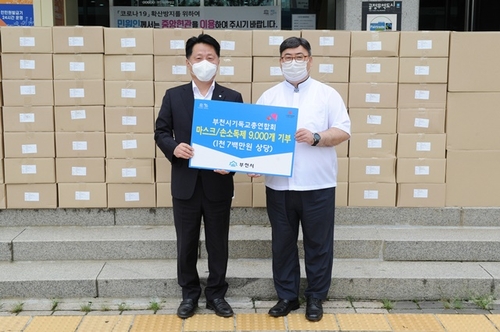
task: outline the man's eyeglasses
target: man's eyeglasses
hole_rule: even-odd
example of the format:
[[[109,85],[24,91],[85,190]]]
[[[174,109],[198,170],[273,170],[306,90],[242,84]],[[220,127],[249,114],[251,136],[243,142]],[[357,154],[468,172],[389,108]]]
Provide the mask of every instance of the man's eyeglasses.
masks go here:
[[[297,54],[294,56],[290,55],[286,55],[282,57],[281,58],[282,62],[285,63],[289,64],[290,63],[294,60],[298,63],[303,63],[301,62],[307,61],[309,56],[301,54]]]

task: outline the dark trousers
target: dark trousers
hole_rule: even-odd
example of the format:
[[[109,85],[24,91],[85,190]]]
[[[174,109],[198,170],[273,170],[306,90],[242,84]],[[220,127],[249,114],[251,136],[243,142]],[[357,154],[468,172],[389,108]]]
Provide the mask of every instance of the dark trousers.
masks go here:
[[[201,294],[201,288],[199,276],[197,269],[197,262],[199,254],[199,244],[201,221],[203,217],[206,245],[208,256],[208,267],[209,273],[205,293],[207,300],[224,297],[228,287],[226,280],[226,275],[228,259],[228,239],[230,215],[231,199],[222,201],[210,201],[204,194],[200,178],[198,180],[194,194],[190,199],[184,200],[173,198],[174,221],[177,239],[177,266],[178,282],[182,289],[183,299],[193,299],[198,300]]]
[[[306,298],[310,296],[321,299],[326,299],[331,283],[333,263],[333,249],[335,188],[306,191],[277,191],[266,187],[267,210],[272,228],[272,236],[273,276],[275,288],[280,299],[293,300],[299,298],[300,278],[299,252],[297,243],[300,223],[302,227],[307,285],[304,294]]]

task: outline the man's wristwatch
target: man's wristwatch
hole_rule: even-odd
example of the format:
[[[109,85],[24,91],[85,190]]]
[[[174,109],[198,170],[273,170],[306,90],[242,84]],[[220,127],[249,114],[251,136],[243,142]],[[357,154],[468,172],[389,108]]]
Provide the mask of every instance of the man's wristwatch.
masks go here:
[[[318,133],[314,133],[313,136],[314,141],[313,142],[312,146],[316,146],[319,142],[321,138],[321,137]]]

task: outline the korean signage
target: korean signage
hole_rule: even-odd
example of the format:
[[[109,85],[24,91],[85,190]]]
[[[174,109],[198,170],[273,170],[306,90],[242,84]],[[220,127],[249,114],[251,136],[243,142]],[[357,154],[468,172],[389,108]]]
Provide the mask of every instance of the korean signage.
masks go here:
[[[280,29],[281,25],[280,18],[281,11],[279,6],[232,7],[206,7],[202,6],[194,7],[124,7],[116,6],[110,8],[110,26],[124,28],[191,28],[214,29],[244,29],[248,30],[269,29]]]
[[[362,25],[361,29],[365,31],[401,31],[402,1],[366,1],[362,3]]]
[[[33,0],[0,0],[0,26],[34,26],[34,19]]]
[[[207,100],[195,100],[191,144],[194,149],[194,157],[190,159],[190,167],[210,169],[223,169],[229,171],[287,176],[291,176],[295,144],[294,135],[296,131],[298,114],[298,108],[278,107],[230,102]]]

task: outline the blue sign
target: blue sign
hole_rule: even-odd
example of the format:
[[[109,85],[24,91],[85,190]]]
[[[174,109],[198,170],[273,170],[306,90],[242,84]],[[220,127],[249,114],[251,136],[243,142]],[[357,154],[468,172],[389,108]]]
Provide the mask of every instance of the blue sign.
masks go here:
[[[190,168],[220,169],[237,172],[255,173],[272,175],[291,176],[295,142],[294,135],[297,129],[298,109],[294,108],[269,106],[210,100],[195,100],[192,131],[192,140],[191,144],[194,149],[194,157],[190,159]]]
[[[4,4],[0,3],[0,25],[13,26],[34,26],[34,17],[33,4]]]

